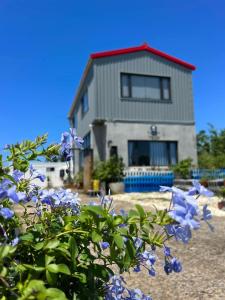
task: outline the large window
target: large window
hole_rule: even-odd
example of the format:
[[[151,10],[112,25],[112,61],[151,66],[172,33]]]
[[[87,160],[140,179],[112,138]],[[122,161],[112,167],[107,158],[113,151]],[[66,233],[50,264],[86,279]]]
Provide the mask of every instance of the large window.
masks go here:
[[[158,100],[167,100],[167,101],[171,100],[170,82],[170,78],[166,77],[161,77],[142,75],[137,75],[131,74],[121,73],[121,98],[141,99]]]
[[[89,109],[89,105],[88,96],[88,92],[86,91],[83,96],[81,100],[82,113],[82,117]]]
[[[175,165],[177,162],[177,142],[149,141],[128,141],[129,166],[162,166]]]

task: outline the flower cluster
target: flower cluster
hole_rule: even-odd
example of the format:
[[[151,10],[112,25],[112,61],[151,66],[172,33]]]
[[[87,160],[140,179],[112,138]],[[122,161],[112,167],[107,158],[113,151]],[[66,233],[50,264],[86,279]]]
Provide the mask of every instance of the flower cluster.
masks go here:
[[[208,222],[211,218],[211,211],[208,209],[206,204],[203,208],[202,213],[201,213],[199,208],[197,199],[201,195],[208,197],[212,197],[213,193],[198,183],[195,179],[193,182],[193,187],[189,191],[185,192],[175,187],[166,187],[162,186],[160,191],[164,192],[167,191],[172,192],[171,207],[168,212],[169,216],[177,222],[174,224],[167,225],[166,228],[168,234],[174,236],[178,240],[187,243],[190,239],[192,235],[190,230],[197,230],[200,226],[200,221],[202,220],[206,221],[211,230],[212,226]],[[193,197],[196,195],[196,198]]]
[[[76,134],[75,128],[71,128],[70,131],[71,132],[64,132],[61,137],[61,155],[68,161],[71,159],[72,155],[72,148],[75,143],[76,148],[77,147],[81,149],[84,142],[82,138],[78,137]]]
[[[105,298],[105,300],[152,300],[152,298],[151,297],[146,295],[139,289],[129,289],[126,287],[125,286],[126,283],[123,277],[121,276],[115,275],[111,277],[110,281],[107,286],[107,292]]]
[[[42,204],[46,204],[50,206],[52,208],[63,207],[71,210],[74,214],[78,214],[80,210],[80,200],[77,193],[73,193],[70,189],[65,189],[61,188],[57,190],[53,189],[40,191],[40,199]]]

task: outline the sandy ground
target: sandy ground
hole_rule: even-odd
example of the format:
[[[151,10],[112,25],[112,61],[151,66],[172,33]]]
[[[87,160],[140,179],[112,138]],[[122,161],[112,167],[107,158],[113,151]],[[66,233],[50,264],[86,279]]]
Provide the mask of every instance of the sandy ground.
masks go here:
[[[133,288],[140,288],[147,294],[151,295],[154,300],[176,300],[180,299],[185,300],[200,299],[204,300],[209,299],[225,299],[225,211],[217,209],[218,198],[214,197],[209,202],[206,198],[202,197],[198,200],[201,208],[207,202],[214,216],[211,223],[215,229],[212,233],[204,223],[201,228],[193,233],[193,239],[186,245],[176,242],[171,243],[172,254],[181,260],[183,267],[183,271],[178,274],[174,273],[167,276],[163,270],[163,259],[159,250],[158,259],[156,266],[157,276],[154,278],[149,276],[145,270],[140,273],[125,274],[125,278],[128,285]],[[124,208],[126,210],[130,209],[137,203],[142,204],[146,210],[150,210],[155,206],[158,208],[167,208],[171,197],[169,193],[131,193],[129,194],[114,195],[114,205],[116,209]],[[80,195],[82,200],[87,202],[96,198],[91,198],[84,195]]]

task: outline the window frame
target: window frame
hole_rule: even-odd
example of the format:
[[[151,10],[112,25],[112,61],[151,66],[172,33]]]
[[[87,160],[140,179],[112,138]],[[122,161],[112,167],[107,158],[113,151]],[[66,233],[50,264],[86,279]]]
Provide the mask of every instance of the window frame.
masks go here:
[[[172,102],[171,85],[171,77],[167,76],[150,75],[137,73],[134,73],[120,72],[120,96],[122,100],[133,100],[144,101],[161,102],[165,103],[170,102]],[[148,98],[144,98],[132,97],[132,82],[131,78],[132,76],[149,77],[158,78],[160,82],[159,84],[160,88],[160,99]],[[163,79],[167,79],[169,82],[169,98],[167,99],[163,98]],[[123,93],[122,77],[123,75],[128,76],[128,92],[129,96],[124,96]]]
[[[129,149],[129,143],[132,142],[148,142],[150,147],[150,143],[158,142],[162,143],[166,143],[168,158],[169,165],[153,165],[149,164],[149,167],[165,167],[172,166],[171,159],[171,155],[170,144],[172,143],[176,144],[176,164],[177,164],[179,160],[178,155],[178,141],[174,140],[156,140],[158,141],[150,140],[127,140],[128,160],[128,166],[131,167],[137,167],[140,165],[132,165],[130,164]],[[150,161],[150,155],[149,157],[149,163]]]

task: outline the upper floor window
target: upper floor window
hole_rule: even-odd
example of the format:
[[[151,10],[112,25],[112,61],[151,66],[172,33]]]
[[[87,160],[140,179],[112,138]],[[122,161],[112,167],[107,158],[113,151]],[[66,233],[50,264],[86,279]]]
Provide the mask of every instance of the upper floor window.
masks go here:
[[[82,114],[83,116],[89,109],[89,105],[88,96],[88,92],[86,91],[83,96],[81,100]]]
[[[145,75],[138,75],[122,73],[121,76],[121,97],[124,98],[145,99],[156,100],[171,100],[170,78],[166,77],[151,76]]]

